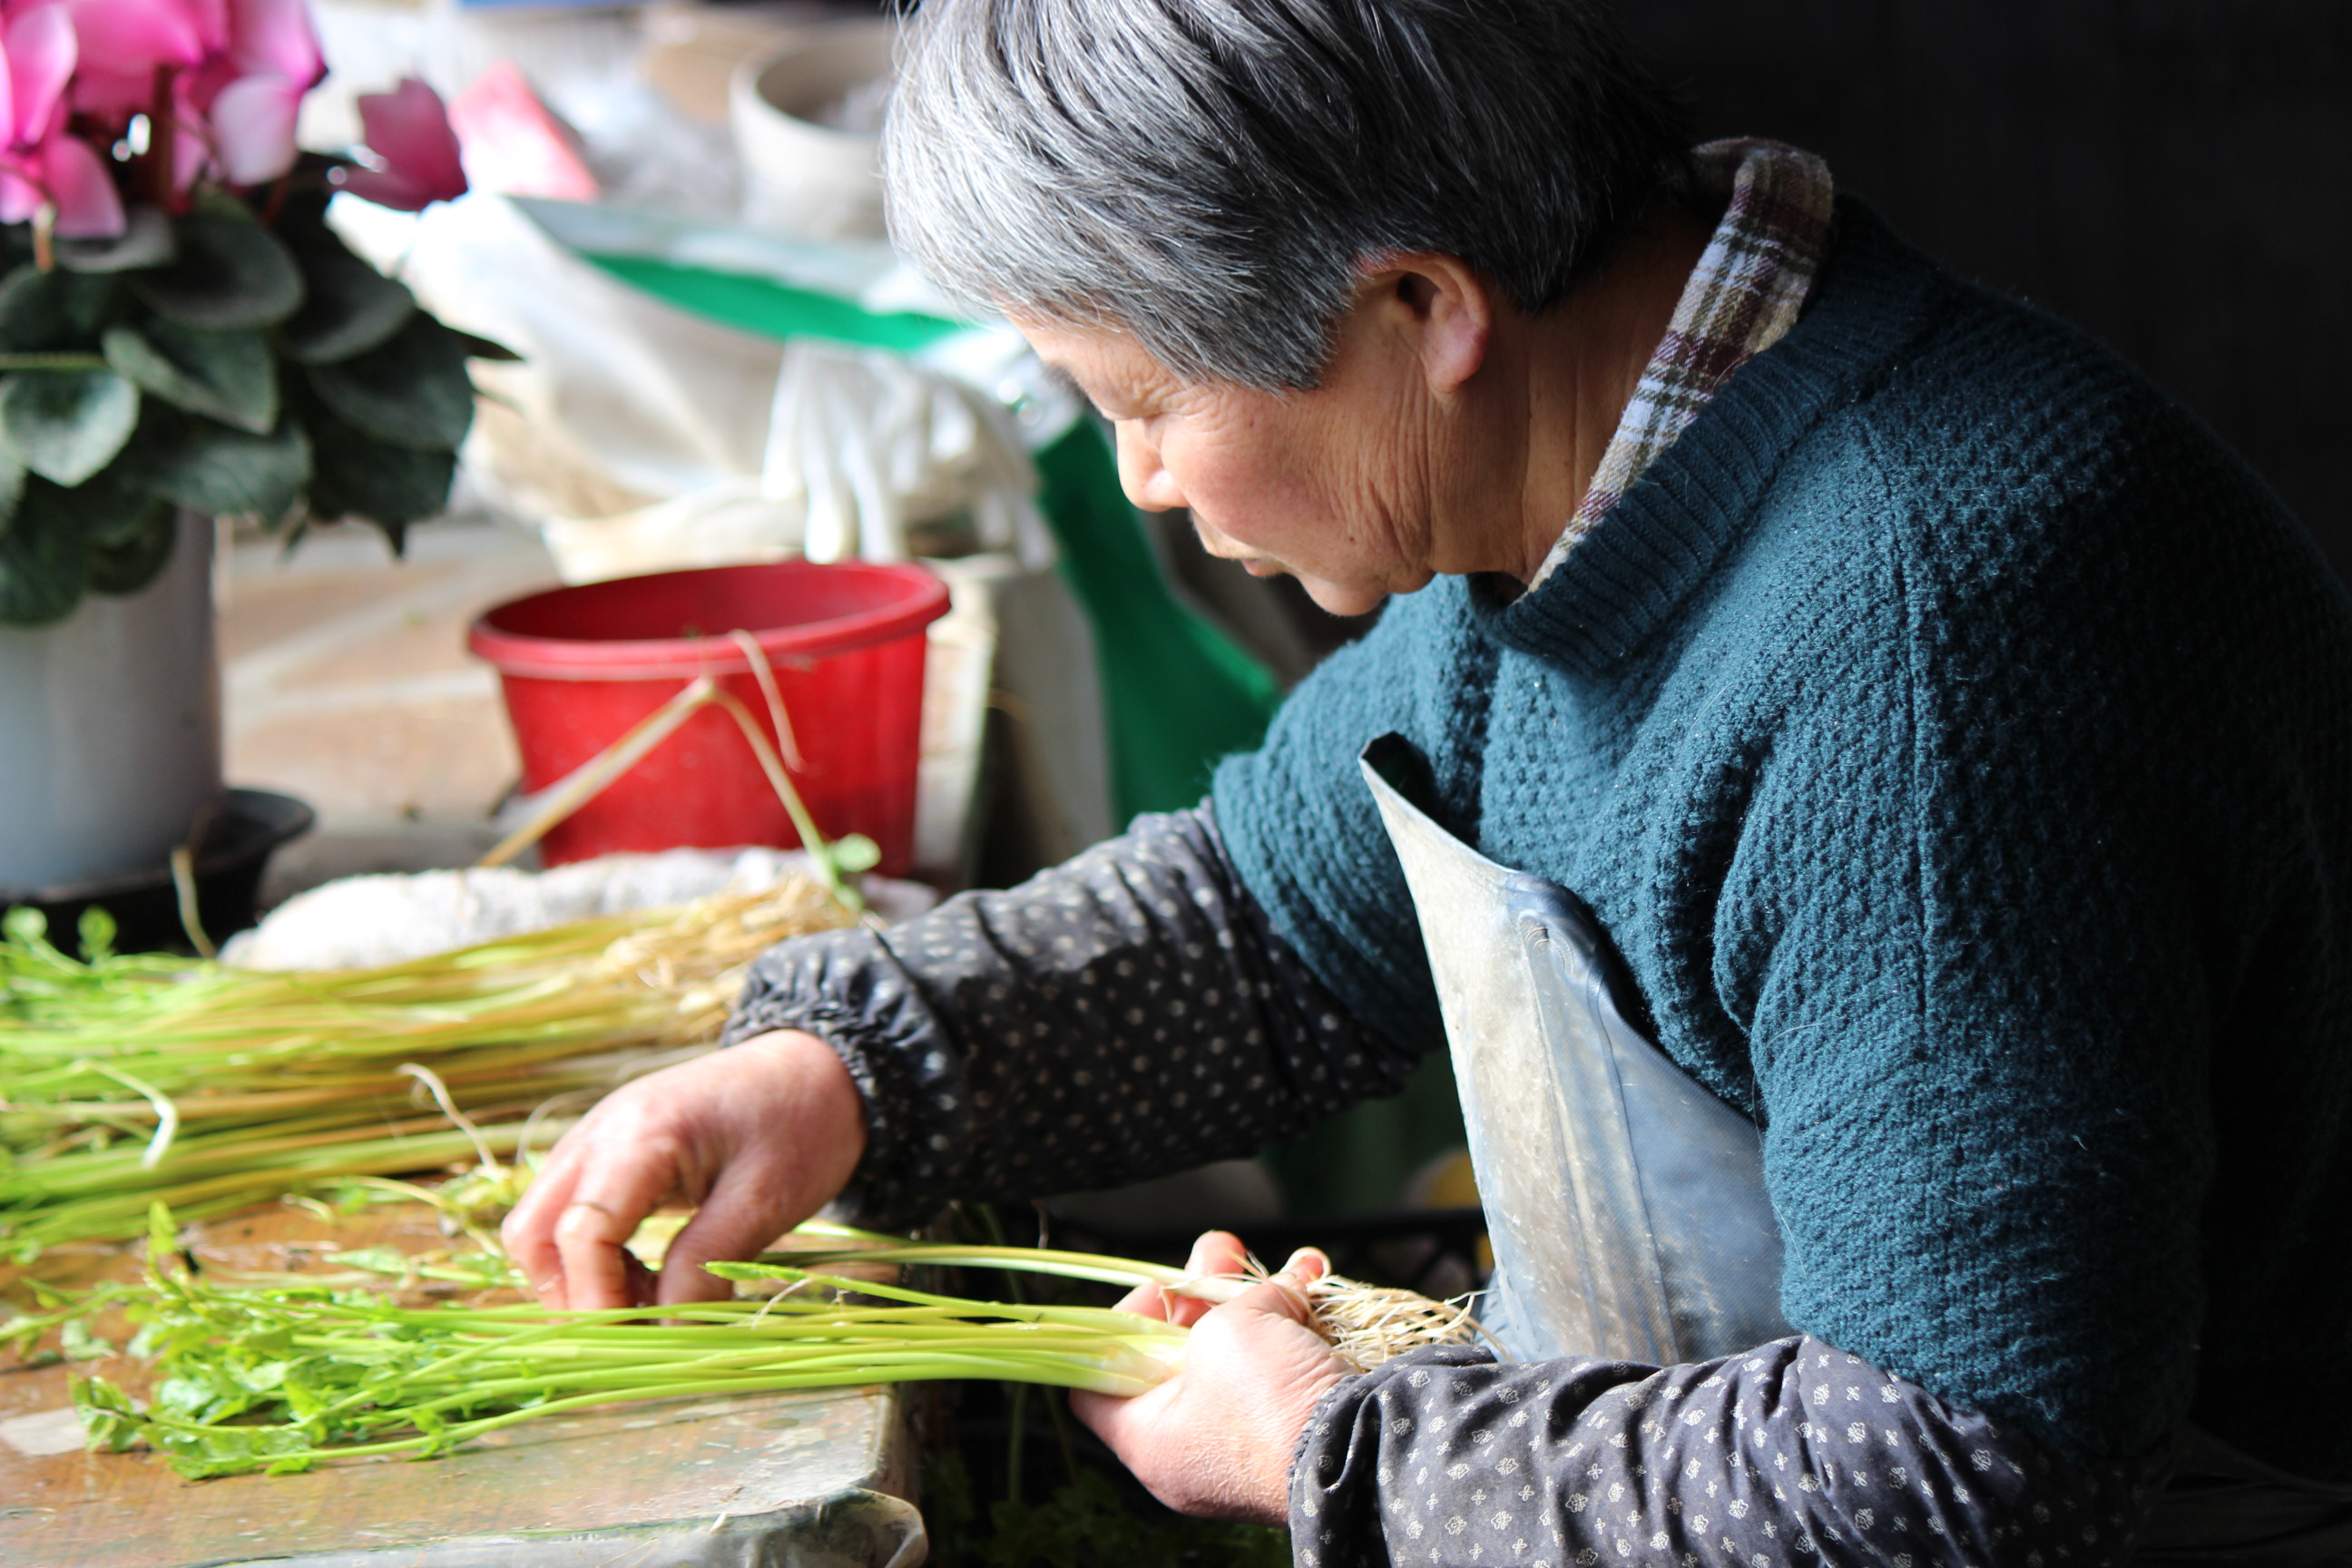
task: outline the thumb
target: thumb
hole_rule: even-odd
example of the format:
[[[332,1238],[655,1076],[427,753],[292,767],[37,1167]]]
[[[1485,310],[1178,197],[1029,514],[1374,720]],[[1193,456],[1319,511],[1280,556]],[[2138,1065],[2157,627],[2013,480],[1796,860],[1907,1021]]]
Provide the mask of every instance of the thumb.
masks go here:
[[[772,1212],[759,1184],[730,1170],[666,1249],[659,1279],[659,1303],[666,1306],[724,1299],[732,1293],[732,1284],[705,1271],[700,1265],[713,1260],[748,1258],[791,1226]]]

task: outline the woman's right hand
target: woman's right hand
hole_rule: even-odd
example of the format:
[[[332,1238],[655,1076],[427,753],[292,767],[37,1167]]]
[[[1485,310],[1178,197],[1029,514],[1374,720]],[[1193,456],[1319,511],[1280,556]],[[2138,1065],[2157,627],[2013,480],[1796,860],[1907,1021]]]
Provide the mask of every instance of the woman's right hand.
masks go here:
[[[604,1099],[556,1145],[501,1229],[507,1250],[547,1306],[578,1310],[677,1303],[720,1298],[732,1288],[700,1268],[707,1261],[749,1258],[839,1194],[858,1164],[866,1137],[864,1105],[854,1080],[833,1049],[813,1035],[784,1031],[762,1035],[627,1084]],[[646,1215],[673,1198],[695,1205],[696,1213],[669,1246],[657,1278],[623,1249]]]

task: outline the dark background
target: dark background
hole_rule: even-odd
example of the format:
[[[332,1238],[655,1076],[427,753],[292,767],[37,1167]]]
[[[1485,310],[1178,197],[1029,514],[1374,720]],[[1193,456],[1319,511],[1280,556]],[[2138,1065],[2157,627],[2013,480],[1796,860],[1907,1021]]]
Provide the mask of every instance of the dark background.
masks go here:
[[[1841,187],[1866,199],[1903,234],[1957,270],[2037,303],[2101,336],[2220,430],[2289,502],[2347,581],[2352,579],[2352,441],[2345,437],[2352,333],[2352,3],[2318,0],[1625,0],[1625,13],[1656,70],[1684,91],[1702,136],[1766,134],[1822,153]]]

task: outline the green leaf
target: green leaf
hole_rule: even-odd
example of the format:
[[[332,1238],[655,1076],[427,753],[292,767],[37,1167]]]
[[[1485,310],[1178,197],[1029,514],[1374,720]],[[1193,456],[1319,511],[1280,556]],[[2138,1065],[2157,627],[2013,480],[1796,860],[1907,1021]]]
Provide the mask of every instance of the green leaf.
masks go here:
[[[79,1317],[67,1321],[61,1330],[61,1351],[68,1361],[79,1361],[102,1359],[115,1353],[114,1345],[90,1330],[87,1322]]]
[[[111,956],[119,929],[116,921],[105,908],[91,904],[82,911],[77,921],[78,935],[85,963],[98,963]]]
[[[828,847],[829,856],[835,869],[841,873],[855,874],[871,870],[880,863],[881,856],[878,845],[864,835],[851,834],[834,841]]]
[[[0,384],[0,437],[31,471],[63,487],[77,485],[99,471],[121,451],[137,424],[140,400],[137,387],[114,371],[35,370],[17,373]]]
[[[120,1453],[130,1449],[142,1436],[142,1424],[129,1395],[112,1384],[100,1378],[76,1379],[71,1389],[91,1447]]]
[[[371,438],[402,447],[441,452],[452,450],[464,439],[474,415],[474,392],[457,336],[431,317],[419,312],[382,347],[338,363],[308,367],[307,378],[320,401],[343,420]]]
[[[291,511],[312,478],[310,444],[299,424],[289,416],[270,434],[258,436],[192,416],[157,425],[142,434],[135,459],[139,476],[154,493],[183,507],[213,516],[254,516],[273,524]]]
[[[120,325],[107,329],[100,341],[109,364],[143,389],[188,412],[214,418],[256,434],[268,434],[277,424],[278,392],[274,360],[266,339],[257,331],[219,331],[186,327],[161,318],[138,326]]]
[[[108,545],[93,542],[89,552],[87,584],[89,592],[120,596],[133,595],[153,584],[170,562],[178,541],[179,530],[176,515],[170,507],[159,503],[150,507],[142,527],[133,536],[119,544]]]
[[[83,594],[88,567],[88,537],[58,510],[42,504],[46,497],[61,493],[49,487],[33,487],[8,531],[0,536],[0,625],[39,626],[61,621],[78,605]]]
[[[74,274],[61,269],[46,271],[28,262],[0,279],[0,353],[30,353],[85,346],[110,312],[120,291],[120,281],[113,277]]]
[[[114,550],[134,543],[142,535],[157,510],[165,505],[144,477],[142,454],[146,444],[143,437],[136,437],[122,458],[80,485],[65,489],[45,482],[35,482],[26,505],[78,531],[94,549]]]
[[[27,478],[27,469],[12,450],[0,443],[0,535],[5,535],[12,523],[22,498]]]
[[[130,275],[131,291],[156,311],[184,325],[216,330],[253,329],[273,325],[290,317],[302,303],[304,280],[288,248],[249,215],[231,204],[215,204],[182,216],[175,224],[178,256],[171,267]]]
[[[54,247],[58,266],[71,272],[103,274],[149,268],[166,265],[175,258],[177,247],[170,219],[163,210],[147,205],[129,210],[124,233],[110,239],[59,239]]]
[[[304,305],[279,331],[279,344],[286,355],[300,363],[314,365],[334,363],[381,346],[409,320],[416,306],[406,286],[384,276],[352,252],[332,233],[323,233],[295,250],[307,285]]]
[[[376,523],[396,539],[404,524],[436,515],[446,509],[456,461],[452,451],[429,451],[375,440],[320,407],[305,417],[312,444],[314,468],[309,493],[312,513],[320,519],[358,518]]]
[[[52,275],[27,262],[0,279],[0,352],[40,351],[54,346],[57,325]]]

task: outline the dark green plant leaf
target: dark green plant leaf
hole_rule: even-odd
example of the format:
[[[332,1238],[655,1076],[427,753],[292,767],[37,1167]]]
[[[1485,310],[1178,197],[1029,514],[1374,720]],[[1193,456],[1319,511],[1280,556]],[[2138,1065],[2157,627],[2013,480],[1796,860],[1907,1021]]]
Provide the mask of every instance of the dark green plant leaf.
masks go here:
[[[0,445],[0,535],[5,535],[13,522],[27,482],[28,471],[15,453],[4,445]]]
[[[58,324],[51,275],[28,261],[0,279],[0,352],[38,352],[54,347]]]
[[[109,315],[120,291],[120,280],[113,277],[70,273],[60,269],[45,272],[28,262],[0,279],[0,353],[37,353],[92,346],[93,336]]]
[[[454,329],[449,329],[458,341],[467,357],[500,362],[518,363],[525,359],[522,354],[496,341]]]
[[[111,370],[84,371],[31,370],[17,373],[0,384],[0,437],[31,471],[61,486],[76,486],[103,468],[121,450],[138,422],[140,394],[131,383]]]
[[[89,552],[87,582],[89,592],[127,596],[152,585],[171,560],[180,532],[176,515],[171,507],[159,500],[148,509],[148,516],[138,531],[121,543],[110,546],[93,543]]]
[[[325,217],[337,189],[329,181],[336,169],[354,166],[352,159],[305,151],[299,155],[296,166],[284,187],[273,226],[298,249],[313,235],[329,231]]]
[[[176,220],[177,259],[168,268],[129,275],[133,292],[157,312],[184,325],[215,330],[253,329],[273,325],[291,316],[303,301],[302,273],[284,244],[235,203],[210,204]]]
[[[412,294],[403,284],[385,277],[346,247],[336,236],[324,231],[294,249],[307,284],[304,306],[280,328],[278,341],[288,357],[310,365],[334,363],[381,346],[407,321],[415,308]]]
[[[83,533],[62,510],[47,502],[63,491],[37,482],[31,486],[8,531],[0,534],[0,625],[36,626],[54,624],[68,616],[82,597],[88,571],[88,541]]]
[[[176,242],[169,216],[159,208],[141,205],[127,212],[125,231],[112,239],[57,240],[55,247],[58,265],[69,271],[84,273],[114,273],[164,266],[176,256]]]
[[[147,479],[142,450],[146,443],[143,428],[122,457],[79,486],[64,489],[37,479],[31,487],[44,516],[54,514],[79,531],[95,549],[116,549],[135,542],[163,502]]]
[[[180,417],[142,429],[136,455],[137,477],[153,493],[193,510],[216,516],[255,516],[273,525],[292,510],[312,477],[311,445],[301,426],[289,416],[272,433],[258,436],[201,418]]]
[[[125,324],[108,328],[100,341],[109,363],[144,390],[183,409],[230,424],[255,434],[267,434],[277,425],[278,393],[275,364],[268,342],[257,331],[215,331],[184,326],[157,318],[136,327]]]
[[[374,440],[321,407],[304,414],[312,444],[313,471],[310,489],[310,510],[319,519],[356,518],[377,523],[398,546],[402,529],[407,523],[437,515],[446,509],[455,469],[455,454],[449,451],[430,451]]]
[[[310,366],[306,374],[311,388],[329,409],[364,435],[394,445],[439,452],[452,450],[463,440],[473,418],[475,395],[457,336],[428,315],[416,313],[386,343],[370,353],[333,364]]]

